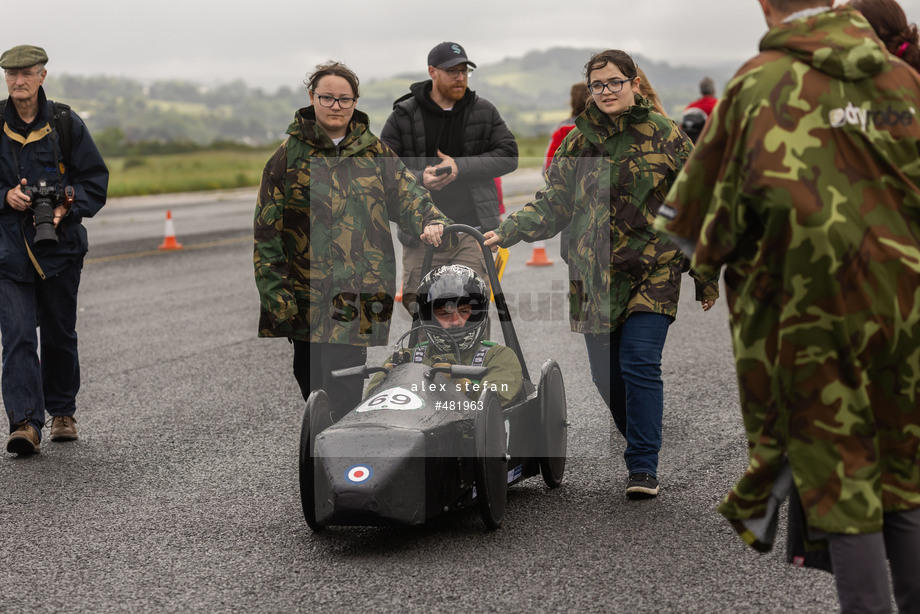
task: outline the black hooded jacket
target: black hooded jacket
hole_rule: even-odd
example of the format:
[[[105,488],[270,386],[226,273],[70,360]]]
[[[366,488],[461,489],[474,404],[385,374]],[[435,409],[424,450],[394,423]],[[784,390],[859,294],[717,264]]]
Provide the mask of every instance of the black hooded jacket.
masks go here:
[[[484,231],[493,229],[499,224],[498,198],[493,179],[517,169],[518,149],[514,137],[493,105],[469,90],[452,111],[444,112],[429,98],[433,82],[429,80],[413,84],[409,93],[398,100],[381,133],[381,140],[397,153],[409,169],[420,179],[426,166],[438,163],[437,146],[446,130],[450,150],[459,147],[459,154],[441,150],[454,158],[458,168],[458,179],[445,189],[453,187],[450,193],[456,194],[458,190],[467,190],[476,214]],[[439,126],[440,134],[429,134],[432,126]],[[435,203],[439,204],[439,192],[431,192]]]

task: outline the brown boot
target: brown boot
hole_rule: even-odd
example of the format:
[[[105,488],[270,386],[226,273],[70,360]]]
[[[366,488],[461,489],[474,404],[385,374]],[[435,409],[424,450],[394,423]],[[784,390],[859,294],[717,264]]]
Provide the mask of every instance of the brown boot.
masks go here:
[[[75,426],[75,419],[71,416],[57,416],[52,419],[50,434],[51,441],[60,442],[73,441],[78,439],[78,435]]]
[[[16,429],[10,434],[7,445],[7,452],[22,455],[33,454],[39,452],[40,443],[38,431],[28,423],[23,422],[15,425]]]

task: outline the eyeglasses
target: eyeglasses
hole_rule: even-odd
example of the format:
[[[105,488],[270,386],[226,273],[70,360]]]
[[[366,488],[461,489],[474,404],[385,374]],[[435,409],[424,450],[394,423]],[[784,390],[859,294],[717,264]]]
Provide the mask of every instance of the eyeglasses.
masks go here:
[[[461,68],[453,68],[449,69],[440,67],[436,67],[440,70],[447,74],[450,78],[455,79],[459,77],[466,77],[471,76],[475,69],[469,67]]]
[[[594,95],[599,95],[603,93],[605,88],[612,93],[619,93],[623,88],[624,84],[632,81],[636,77],[624,80],[612,80],[605,83],[603,82],[593,82],[588,84],[589,91]]]
[[[40,70],[34,71],[30,70],[12,69],[8,69],[4,71],[6,79],[10,81],[14,81],[21,76],[27,79],[33,78],[39,75],[41,72]]]
[[[338,98],[326,95],[314,94],[318,100],[320,105],[324,107],[332,107],[337,101],[341,109],[350,109],[355,105],[357,98],[355,97],[340,97]]]

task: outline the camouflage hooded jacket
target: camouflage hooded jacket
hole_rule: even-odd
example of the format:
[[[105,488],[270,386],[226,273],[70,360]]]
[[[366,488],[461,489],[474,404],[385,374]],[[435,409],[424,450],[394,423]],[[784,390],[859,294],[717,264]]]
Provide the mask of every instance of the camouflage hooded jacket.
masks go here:
[[[906,64],[887,54],[862,16],[846,7],[773,27],[760,42],[761,53],[745,65],[731,81],[695,151],[662,208],[656,226],[684,238],[698,271],[712,273],[724,266],[743,417],[749,444],[749,467],[720,507],[721,514],[734,521],[764,516],[768,497],[787,454],[809,526],[836,533],[867,533],[881,530],[884,512],[920,507],[920,128],[920,79]]]
[[[289,136],[264,167],[255,214],[254,231],[254,266],[261,307],[259,335],[263,337],[287,337],[304,341],[367,346],[386,345],[395,292],[396,265],[389,221],[393,221],[408,234],[419,237],[425,226],[435,221],[450,223],[432,203],[428,192],[387,146],[369,131],[367,115],[356,110],[346,137],[336,146],[316,123],[312,106],[298,111],[287,131]]]
[[[570,283],[570,328],[577,333],[611,333],[634,311],[643,311],[676,316],[681,280],[686,261],[677,246],[654,232],[651,225],[660,205],[693,147],[672,121],[652,111],[650,103],[637,94],[636,104],[613,121],[593,104],[575,120],[576,126],[561,144],[545,174],[545,185],[534,201],[507,218],[495,231],[505,248],[523,239],[533,241],[551,237],[571,223],[569,251]],[[707,284],[697,276],[697,299],[718,297],[717,280]]]

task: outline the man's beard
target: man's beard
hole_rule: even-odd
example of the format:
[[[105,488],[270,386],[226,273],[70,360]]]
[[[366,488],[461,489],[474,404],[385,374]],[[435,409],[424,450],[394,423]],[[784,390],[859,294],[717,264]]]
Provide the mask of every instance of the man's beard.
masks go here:
[[[466,92],[466,86],[464,85],[462,90],[452,90],[453,85],[442,82],[435,83],[435,86],[439,94],[448,100],[456,102],[462,99]]]

